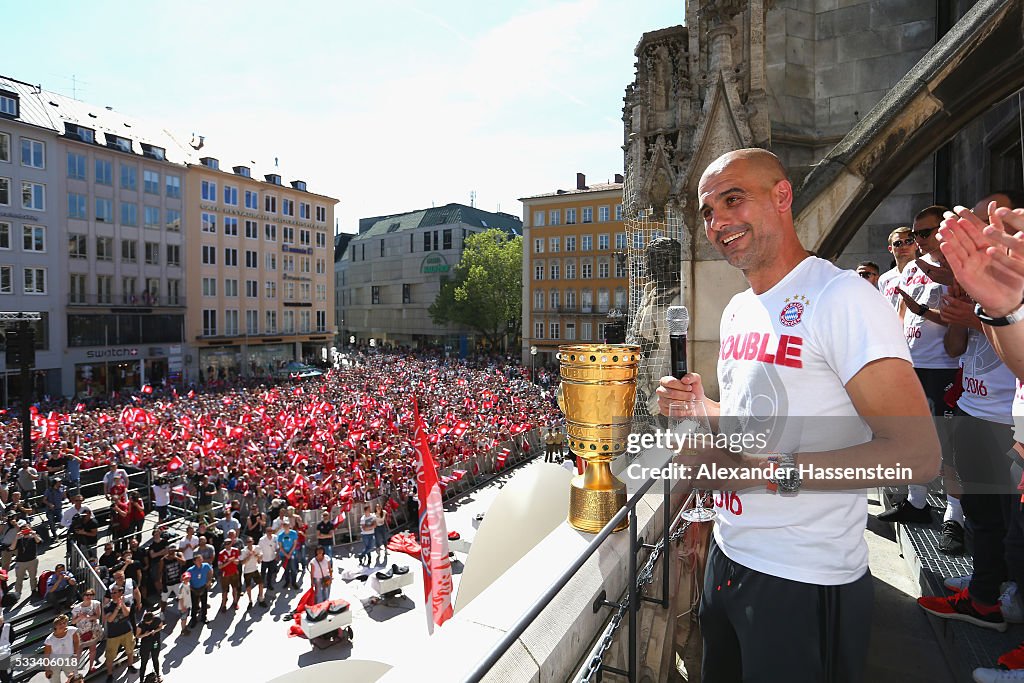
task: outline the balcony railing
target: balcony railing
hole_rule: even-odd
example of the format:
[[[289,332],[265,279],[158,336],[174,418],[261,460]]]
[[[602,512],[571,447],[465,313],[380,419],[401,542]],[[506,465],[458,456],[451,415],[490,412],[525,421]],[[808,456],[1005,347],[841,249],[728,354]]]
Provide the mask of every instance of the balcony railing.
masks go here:
[[[186,300],[185,296],[171,297],[164,297],[143,293],[143,294],[103,297],[95,294],[83,295],[70,294],[68,298],[68,306],[110,307],[114,308],[127,307],[131,308],[148,307],[171,308],[182,308],[186,306]]]

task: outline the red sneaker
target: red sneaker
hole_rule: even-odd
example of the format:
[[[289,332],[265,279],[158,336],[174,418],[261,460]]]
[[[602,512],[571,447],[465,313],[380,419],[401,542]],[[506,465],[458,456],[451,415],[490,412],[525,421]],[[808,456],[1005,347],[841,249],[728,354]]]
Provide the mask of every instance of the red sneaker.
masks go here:
[[[951,596],[941,597],[921,597],[916,601],[927,612],[939,618],[964,621],[982,627],[1002,632],[1006,631],[1007,626],[998,604],[986,606],[972,600],[968,594],[969,590],[965,589]]]
[[[1007,652],[1000,656],[997,662],[1001,666],[1011,670],[1024,669],[1024,641],[1014,649]]]

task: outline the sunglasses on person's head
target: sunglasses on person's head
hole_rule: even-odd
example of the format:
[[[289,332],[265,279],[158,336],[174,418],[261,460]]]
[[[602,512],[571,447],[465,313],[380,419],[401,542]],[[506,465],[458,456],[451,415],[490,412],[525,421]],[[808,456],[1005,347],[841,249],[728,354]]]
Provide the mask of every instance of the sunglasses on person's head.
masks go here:
[[[918,230],[912,231],[912,233],[916,239],[920,240],[927,239],[939,228],[935,227]]]
[[[900,239],[895,240],[890,244],[894,248],[899,248],[905,245],[912,245],[916,243],[916,238],[912,235],[904,239],[900,240]]]

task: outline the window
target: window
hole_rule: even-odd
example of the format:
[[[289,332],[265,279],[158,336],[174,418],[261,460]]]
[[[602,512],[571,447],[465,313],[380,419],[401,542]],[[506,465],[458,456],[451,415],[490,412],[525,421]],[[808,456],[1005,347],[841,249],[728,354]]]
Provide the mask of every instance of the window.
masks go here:
[[[287,198],[282,198],[281,205],[281,211],[282,215],[290,216],[294,216],[294,206],[295,202]]]
[[[202,313],[203,319],[203,336],[213,336],[217,334],[217,311],[213,309],[204,309]]]
[[[276,282],[272,281],[265,281],[265,298],[270,299],[276,299]]]
[[[326,233],[322,231],[317,231],[315,240],[316,242],[315,246],[318,248],[326,248]],[[412,235],[410,235],[410,247],[412,244]]]
[[[113,261],[113,237],[96,237],[96,257],[98,261]]]
[[[608,250],[610,247],[610,234],[598,234],[598,250]]]
[[[609,262],[605,259],[600,259],[598,263],[598,278],[609,278]]]
[[[402,284],[402,303],[407,304],[412,303],[411,292],[411,284]]]
[[[137,244],[134,240],[128,239],[121,239],[121,261],[127,263],[135,263],[137,260]]]
[[[215,234],[217,230],[216,228],[217,218],[216,214],[207,213],[203,212],[201,215],[201,231],[205,233],[210,233]]]
[[[617,204],[615,207],[615,221],[622,221],[623,217],[622,204]]]
[[[281,257],[281,267],[283,272],[294,272],[295,269],[294,262],[295,257],[289,254],[283,254]]]
[[[577,238],[574,236],[565,236],[565,252],[575,252],[577,244]]]
[[[317,284],[317,301],[327,301],[327,288],[325,284]]]
[[[550,264],[550,278],[553,280],[558,280],[560,277],[560,264],[557,262],[555,262]]]
[[[133,304],[136,303],[135,290],[136,292],[136,279],[133,277],[122,278],[122,299],[124,303],[129,303]]]
[[[580,268],[580,275],[581,279],[592,279],[592,261],[588,260],[582,260]]]
[[[5,265],[0,267],[0,294],[13,294],[13,266]]]
[[[11,182],[10,178],[0,177],[0,205],[6,206],[10,204],[10,190]]]
[[[264,237],[266,241],[272,242],[276,242],[277,236],[277,225],[268,223],[265,226],[265,230]]]
[[[567,259],[565,263],[565,279],[569,280],[576,278],[576,264],[575,260]]]
[[[258,298],[258,280],[246,280],[245,286],[246,292],[246,297],[251,298]]]
[[[549,225],[559,225],[561,222],[561,211],[557,209],[549,210],[548,215],[548,219]]]
[[[258,334],[258,329],[259,311],[255,310],[246,310],[246,334],[251,335]]]
[[[592,323],[588,322],[582,322],[581,325],[581,330],[580,341],[590,341],[592,334]]]
[[[45,209],[45,186],[41,184],[26,181],[22,181],[22,209],[44,211]]]
[[[326,311],[319,310],[321,311],[316,311],[316,332],[325,332],[327,323]]]
[[[133,203],[128,203],[122,202],[120,205],[120,223],[125,226],[137,226],[137,205]]]
[[[423,251],[431,251],[431,233],[428,231],[423,233]]]
[[[160,243],[146,242],[144,247],[145,259],[145,263],[149,265],[159,265],[159,259]]]
[[[557,311],[560,305],[560,291],[554,289],[550,291],[550,303],[552,311]]]
[[[545,225],[545,221],[544,220],[545,216],[544,211],[535,211],[533,214],[533,227],[541,227]]]
[[[79,153],[67,152],[67,174],[70,179],[86,180],[86,156]]]
[[[144,192],[146,193],[158,195],[160,190],[160,186],[159,173],[151,170],[143,170],[144,184]]]
[[[95,164],[95,181],[97,184],[108,185],[112,185],[112,162],[108,160],[96,159]]]
[[[97,198],[95,204],[96,221],[100,222],[113,223],[113,216],[112,199]]]
[[[273,271],[276,270],[276,255],[272,253],[267,253],[265,256],[265,269]]]
[[[244,224],[245,234],[246,239],[258,239],[258,223],[253,220],[245,220]]]
[[[201,180],[201,200],[211,202],[217,203],[217,186],[216,182],[205,180]]]
[[[311,319],[310,311],[300,311],[300,331],[307,334],[310,330],[310,317]]]
[[[582,210],[582,223],[593,223],[593,211],[592,207],[584,207]]]
[[[216,247],[212,245],[202,245],[202,263],[206,265],[216,265]]]
[[[289,301],[294,300],[295,296],[295,283],[289,282],[284,283],[284,298]]]
[[[148,228],[153,228],[155,229],[160,227],[160,207],[144,206],[144,226]]]
[[[326,263],[325,259],[317,258],[316,261],[316,274],[326,274]]]
[[[545,294],[543,290],[534,290],[534,297],[533,306],[534,310],[543,310],[544,306],[545,298]]]
[[[82,259],[87,258],[87,239],[86,235],[76,234],[69,234],[69,257],[72,258]]]
[[[633,249],[638,251],[644,248],[644,236],[638,232],[633,234]]]
[[[27,252],[46,252],[46,228],[43,226],[23,225],[23,250]]]
[[[593,291],[589,289],[581,290],[581,310],[585,313],[589,313],[592,311],[593,303]]]
[[[244,208],[252,210],[258,210],[259,203],[258,199],[259,197],[258,192],[246,190],[244,194]]]
[[[181,280],[169,280],[167,283],[168,299],[167,303],[171,305],[178,305],[180,302],[180,298]]]
[[[246,268],[253,269],[258,268],[258,252],[254,250],[246,250],[245,255]]]
[[[27,267],[23,269],[24,275],[24,288],[23,290],[25,294],[46,294],[46,268]]]
[[[165,190],[167,198],[181,198],[181,180],[179,176],[175,175],[165,175]]]
[[[444,229],[442,232],[442,250],[450,250],[452,247],[452,229]]]
[[[277,331],[277,311],[266,311],[265,316],[265,332],[273,334]]]
[[[294,228],[289,226],[282,226],[281,231],[282,239],[282,243],[294,243]]]
[[[567,309],[572,310],[576,309],[576,291],[569,289],[565,291],[565,305]]]
[[[615,258],[615,278],[628,278],[627,267],[627,262],[625,258]]]
[[[225,248],[224,253],[225,251],[225,266],[234,267],[238,266],[238,248]]]
[[[27,138],[21,138],[21,165],[32,168],[45,169],[45,146],[43,142],[34,140]]]
[[[6,95],[0,95],[0,114],[16,118],[19,116],[19,101],[17,97],[13,97]]]
[[[7,133],[0,132],[0,162],[10,162],[10,135]],[[0,106],[7,99],[0,95]]]
[[[137,190],[137,168],[133,165],[122,164],[120,166],[120,185],[121,189],[130,190]]]
[[[540,262],[535,262],[535,275],[534,279],[539,281],[544,279],[545,269],[545,265],[543,261],[538,261]]]
[[[299,202],[299,215],[300,219],[309,220],[310,218],[310,207],[309,203]]]
[[[284,310],[282,318],[282,332],[286,334],[294,333],[294,311],[288,310]]]
[[[238,237],[238,219],[235,217],[229,217],[225,216],[223,221],[224,229],[224,235]]]
[[[300,229],[299,234],[299,241],[301,245],[310,245],[311,241],[311,231],[307,230]],[[381,240],[382,244],[383,246],[383,240]]]
[[[616,232],[615,235],[615,246],[616,250],[621,250],[623,251],[627,249],[627,241],[625,232]]]
[[[544,325],[542,321],[535,321],[534,328],[534,339],[544,339]]]
[[[87,195],[70,192],[68,194],[68,217],[83,220],[88,220],[87,203]]]
[[[159,278],[146,278],[145,285],[144,294],[147,295],[148,303],[156,303],[158,296],[159,296],[160,282]]]
[[[549,240],[549,251],[552,253],[558,253],[560,250],[560,237],[550,237]]]
[[[213,297],[217,296],[217,282],[216,278],[210,277],[202,277],[202,295],[205,297]]]
[[[271,195],[265,195],[264,202],[264,208],[265,212],[270,213],[276,213],[276,197]]]
[[[610,206],[598,206],[598,222],[608,222],[610,215]]]
[[[81,304],[86,302],[86,276],[82,274],[71,274],[69,277],[70,282],[69,291],[69,299],[70,303],[77,303]]]
[[[238,284],[239,281],[236,279],[225,279],[224,284],[224,295],[227,297],[238,297],[238,293],[239,289]]]
[[[224,188],[224,205],[237,206],[238,204],[238,188],[233,186],[225,185]]]
[[[168,266],[180,266],[181,262],[180,257],[180,245],[172,244],[174,245],[169,244],[166,248],[166,261]]]
[[[534,242],[535,244],[534,253],[544,253],[544,246],[545,242],[543,238],[535,238]]]
[[[326,207],[317,205],[315,208],[316,214],[316,221],[321,223],[326,222],[327,218],[327,214]]]
[[[11,224],[7,222],[0,222],[0,249],[5,250],[11,250]]]
[[[592,251],[593,247],[593,242],[592,235],[582,235],[581,238],[581,251]]]
[[[567,208],[566,211],[566,224],[576,224],[577,220],[577,212],[575,208]]]
[[[606,313],[609,309],[609,291],[606,289],[600,289],[598,292],[598,313]]]
[[[104,304],[108,304],[112,302],[112,276],[106,275],[100,275],[96,277],[97,285],[97,303]]]
[[[371,303],[375,305],[380,303],[380,286],[371,286]]]
[[[181,223],[181,214],[179,210],[173,209],[165,209],[165,229],[172,231],[180,231]]]
[[[556,322],[550,322],[549,325],[550,339],[560,339],[560,323]]]
[[[626,289],[623,287],[617,287],[614,291],[614,306],[621,311],[625,310],[627,306],[627,302]]]

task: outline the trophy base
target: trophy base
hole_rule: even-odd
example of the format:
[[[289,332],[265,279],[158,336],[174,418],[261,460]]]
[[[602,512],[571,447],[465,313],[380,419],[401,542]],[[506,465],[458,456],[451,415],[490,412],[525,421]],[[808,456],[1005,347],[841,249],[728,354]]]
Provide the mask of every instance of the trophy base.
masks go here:
[[[584,488],[585,477],[581,475],[573,478],[570,491],[570,506],[568,520],[572,527],[581,531],[594,534],[599,533],[626,503],[626,487],[622,482],[612,478],[612,488],[598,489]],[[615,528],[616,533],[628,527],[628,515]],[[606,469],[609,463],[589,463],[588,468],[603,465]]]

